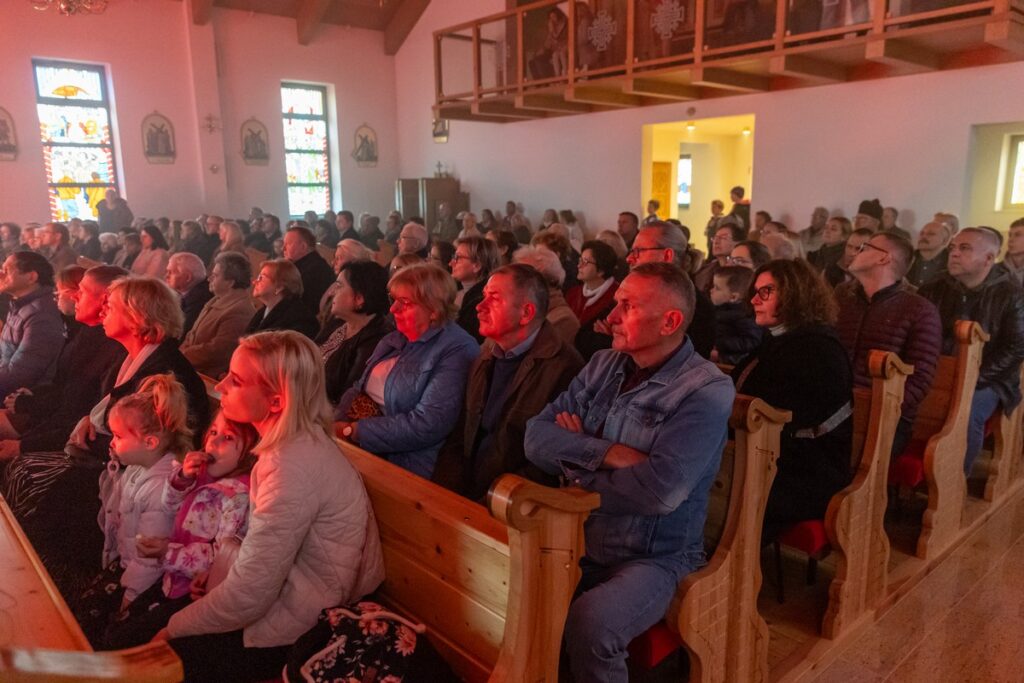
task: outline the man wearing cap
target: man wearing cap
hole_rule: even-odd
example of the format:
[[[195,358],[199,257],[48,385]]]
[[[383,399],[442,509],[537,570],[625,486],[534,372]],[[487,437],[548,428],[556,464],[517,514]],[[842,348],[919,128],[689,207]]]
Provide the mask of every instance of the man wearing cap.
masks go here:
[[[853,222],[854,229],[868,229],[874,232],[878,232],[881,227],[883,208],[878,198],[870,200],[865,200],[860,203]]]

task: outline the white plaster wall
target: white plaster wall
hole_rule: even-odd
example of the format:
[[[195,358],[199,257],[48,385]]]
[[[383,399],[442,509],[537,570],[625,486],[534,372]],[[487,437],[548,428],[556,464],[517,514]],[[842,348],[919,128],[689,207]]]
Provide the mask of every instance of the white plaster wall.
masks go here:
[[[437,146],[429,136],[430,107],[433,103],[431,34],[434,30],[504,9],[497,0],[470,3],[453,0],[434,0],[396,57],[401,158],[400,169],[402,176],[430,175],[437,161],[449,164],[470,192],[473,207],[501,207],[508,198],[519,199],[534,222],[547,205],[582,209],[591,228],[613,226],[617,211],[642,205],[643,124],[753,113],[757,124],[753,169],[754,204],[799,229],[818,203],[851,216],[861,199],[876,197],[903,210],[903,225],[915,229],[935,211],[950,210],[966,216],[969,195],[968,162],[972,124],[1020,120],[1024,105],[1024,63],[1002,65],[709,100],[554,119],[501,124],[452,121],[449,143]],[[691,105],[697,109],[695,116],[685,113]]]
[[[113,87],[119,169],[126,196],[136,215],[189,218],[205,211],[245,217],[253,204],[286,216],[286,197],[280,98],[281,80],[307,81],[330,85],[336,96],[337,134],[332,140],[340,164],[333,168],[341,183],[341,208],[384,214],[393,207],[398,164],[394,59],[384,54],[382,33],[336,26],[320,25],[309,47],[297,44],[295,20],[215,8],[211,26],[189,31],[187,7],[179,0],[139,0],[111,2],[103,15],[63,17],[53,12],[38,12],[23,0],[4,0],[0,26],[0,103],[15,119],[20,154],[15,162],[0,162],[0,220],[45,221],[49,213],[31,65],[33,57],[106,64]],[[174,123],[178,155],[174,165],[150,165],[142,153],[141,120],[157,109]],[[272,160],[268,166],[244,166],[240,154],[239,125],[253,115],[269,127]],[[376,168],[358,168],[351,155],[355,130],[365,122],[377,131],[380,160]],[[219,111],[222,130],[212,134],[200,128],[204,114]],[[220,102],[196,102],[196,92]]]

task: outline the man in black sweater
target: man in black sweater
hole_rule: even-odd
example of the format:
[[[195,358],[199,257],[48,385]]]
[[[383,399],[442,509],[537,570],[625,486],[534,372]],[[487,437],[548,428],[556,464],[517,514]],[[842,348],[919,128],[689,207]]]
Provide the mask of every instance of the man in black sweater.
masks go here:
[[[325,291],[335,280],[336,276],[332,268],[320,255],[316,249],[315,237],[309,229],[296,225],[286,232],[283,242],[284,256],[295,264],[302,278],[303,291],[301,300],[315,316],[319,310],[319,303]]]

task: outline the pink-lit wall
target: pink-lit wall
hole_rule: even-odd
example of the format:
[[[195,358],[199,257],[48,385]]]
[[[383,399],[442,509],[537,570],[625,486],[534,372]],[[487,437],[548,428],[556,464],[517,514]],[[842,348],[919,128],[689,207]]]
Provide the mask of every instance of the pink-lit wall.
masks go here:
[[[35,57],[105,64],[111,81],[117,138],[118,166],[126,196],[136,215],[190,217],[205,211],[245,217],[253,204],[282,215],[287,215],[279,82],[289,80],[326,84],[335,98],[334,174],[340,181],[340,208],[384,214],[393,206],[398,164],[393,58],[384,55],[382,33],[334,26],[320,26],[308,47],[297,44],[295,20],[215,8],[211,25],[196,27],[188,21],[187,4],[178,0],[120,0],[110,3],[104,15],[63,17],[53,12],[39,12],[21,0],[4,2],[0,36],[0,104],[15,120],[19,149],[17,161],[0,163],[0,220],[41,221],[50,215],[30,62]],[[151,165],[143,157],[141,121],[156,109],[169,118],[176,130],[177,159],[173,165]],[[265,166],[246,166],[241,161],[239,127],[250,116],[261,120],[269,129],[270,163]],[[355,130],[365,122],[378,134],[379,162],[375,168],[358,168],[351,155]],[[222,129],[212,133],[200,128],[206,114],[215,114]]]
[[[969,157],[972,124],[1021,121],[1024,114],[1024,63],[985,67],[644,108],[505,124],[451,121],[449,143],[435,144],[425,123],[433,103],[431,32],[505,9],[500,0],[465,3],[433,1],[396,57],[401,173],[407,177],[431,173],[438,160],[450,166],[471,194],[472,208],[502,208],[508,198],[519,200],[535,223],[546,207],[582,209],[591,228],[612,226],[619,210],[642,210],[641,181],[642,128],[643,124],[743,114],[756,115],[756,129],[753,170],[754,204],[802,228],[818,203],[852,216],[860,199],[877,197],[902,209],[908,227],[920,227],[923,218],[939,210],[953,210],[970,222],[972,214],[981,219],[981,207],[969,200]],[[1020,213],[1005,213],[998,227],[1003,228]]]

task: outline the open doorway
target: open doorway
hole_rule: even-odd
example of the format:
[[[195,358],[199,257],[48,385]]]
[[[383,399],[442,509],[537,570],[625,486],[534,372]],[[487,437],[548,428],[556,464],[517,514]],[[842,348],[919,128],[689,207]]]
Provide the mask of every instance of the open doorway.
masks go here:
[[[642,192],[640,205],[644,207],[650,198],[658,199],[660,206],[659,215],[663,218],[675,218],[691,228],[693,245],[705,249],[703,229],[711,215],[711,201],[718,199],[724,203],[725,213],[730,212],[729,190],[736,185],[744,186],[748,200],[752,195],[752,177],[754,133],[754,115],[742,115],[645,125],[643,129]]]

